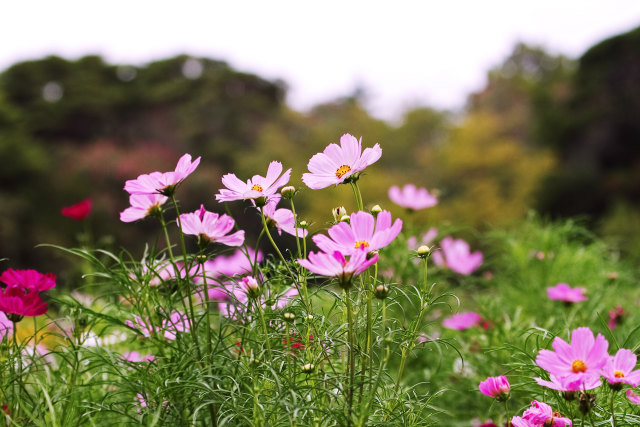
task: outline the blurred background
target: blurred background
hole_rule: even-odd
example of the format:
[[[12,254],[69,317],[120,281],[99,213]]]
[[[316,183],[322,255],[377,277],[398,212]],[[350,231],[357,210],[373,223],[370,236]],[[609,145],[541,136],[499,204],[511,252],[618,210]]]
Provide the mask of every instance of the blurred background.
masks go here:
[[[35,248],[40,242],[71,246],[82,243],[117,251],[124,246],[139,258],[146,242],[154,243],[159,227],[153,220],[124,225],[118,214],[129,205],[123,182],[145,172],[173,170],[182,153],[203,157],[200,165],[177,192],[184,213],[203,205],[210,211],[225,212],[215,199],[223,173],[233,172],[242,179],[265,173],[269,161],[276,160],[293,169],[291,184],[303,189],[296,201],[299,213],[318,230],[328,225],[330,210],[338,203],[354,208],[348,186],[314,191],[305,188],[300,179],[309,158],[346,132],[362,138],[364,147],[380,142],[384,154],[360,182],[365,201],[405,214],[386,197],[389,186],[412,183],[438,192],[440,204],[412,216],[413,225],[428,227],[446,222],[483,229],[524,221],[532,210],[547,218],[576,217],[626,255],[640,259],[640,26],[640,3],[627,1],[599,2],[536,2],[535,6],[495,0],[476,5],[455,1],[442,5],[411,1],[392,10],[387,5],[355,1],[345,5],[330,0],[315,8],[291,1],[227,7],[196,1],[170,7],[144,1],[128,4],[118,0],[93,11],[83,2],[30,2],[7,7],[0,38],[0,257],[9,259],[0,268],[33,268],[60,273],[65,258],[49,249]],[[76,221],[60,214],[61,208],[90,197],[93,210],[84,221]],[[229,204],[240,226],[254,233],[259,225],[241,202]]]

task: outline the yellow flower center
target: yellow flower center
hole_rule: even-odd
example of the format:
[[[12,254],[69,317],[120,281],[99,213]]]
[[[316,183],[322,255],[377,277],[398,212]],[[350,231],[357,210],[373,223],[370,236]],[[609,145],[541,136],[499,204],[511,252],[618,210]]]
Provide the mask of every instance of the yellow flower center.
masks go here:
[[[620,371],[621,370],[618,370],[614,371],[614,376],[617,378],[621,378],[625,377],[625,376],[624,372]]]
[[[571,366],[572,371],[575,373],[585,372],[587,369],[587,365],[581,360],[574,360]]]
[[[341,165],[336,171],[336,175],[338,178],[342,178],[345,174],[351,171],[351,170],[350,166],[346,165]]]
[[[251,187],[252,192],[253,191],[263,192],[261,191],[263,191],[263,187],[258,184],[256,184]]]
[[[370,246],[370,245],[367,241],[361,240],[356,242],[354,247],[357,249],[362,247],[366,248]]]

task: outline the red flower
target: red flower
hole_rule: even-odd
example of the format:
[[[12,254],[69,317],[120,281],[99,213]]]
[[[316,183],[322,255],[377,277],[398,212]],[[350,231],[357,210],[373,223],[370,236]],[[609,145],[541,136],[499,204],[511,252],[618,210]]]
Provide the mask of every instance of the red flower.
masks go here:
[[[8,285],[4,292],[0,292],[0,310],[6,313],[8,318],[13,321],[19,321],[24,316],[38,316],[47,312],[47,303],[45,303],[37,292],[28,290],[18,285]]]
[[[56,276],[51,273],[43,274],[33,269],[21,270],[16,270],[9,268],[0,275],[0,281],[10,286],[18,286],[33,291],[40,292],[48,290],[56,286]]]
[[[91,199],[86,199],[73,205],[61,208],[61,215],[71,218],[75,220],[80,221],[86,218],[90,214],[92,205]]]

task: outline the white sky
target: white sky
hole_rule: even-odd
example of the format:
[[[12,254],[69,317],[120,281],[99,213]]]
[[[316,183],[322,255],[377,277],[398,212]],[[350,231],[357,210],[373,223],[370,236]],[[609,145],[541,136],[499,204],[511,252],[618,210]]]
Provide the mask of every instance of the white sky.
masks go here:
[[[365,87],[369,94],[369,110],[380,118],[396,118],[407,106],[424,105],[454,109],[462,106],[469,93],[483,86],[487,70],[503,60],[517,41],[540,45],[552,53],[577,57],[596,42],[640,25],[640,0],[438,0],[386,0],[325,0],[319,3],[300,0],[207,0],[166,1],[162,0],[17,0],[0,4],[0,71],[20,60],[37,59],[51,53],[72,59],[88,54],[100,54],[112,63],[141,64],[183,53],[228,61],[234,68],[270,79],[282,78],[289,86],[288,103],[302,111],[315,104],[352,93],[356,84]]]

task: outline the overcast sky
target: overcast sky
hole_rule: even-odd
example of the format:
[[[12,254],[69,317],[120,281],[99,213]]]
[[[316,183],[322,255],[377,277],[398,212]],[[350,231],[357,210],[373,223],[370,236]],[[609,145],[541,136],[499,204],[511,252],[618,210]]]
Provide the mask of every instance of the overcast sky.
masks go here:
[[[462,106],[469,93],[483,87],[487,70],[503,60],[517,41],[542,46],[551,53],[577,57],[593,44],[605,38],[640,26],[640,0],[544,0],[528,1],[506,0],[424,0],[420,1],[330,0],[311,2],[302,0],[240,1],[189,0],[179,1],[145,0],[112,0],[99,2],[87,0],[20,0],[4,2],[0,9],[0,70],[16,62],[54,54],[73,59],[88,54],[100,54],[112,63],[141,64],[183,53],[228,61],[236,69],[256,73],[268,79],[282,78],[289,86],[288,101],[295,109],[304,110],[314,104],[352,93],[357,84],[367,89],[369,96],[369,110],[378,117],[393,118],[408,106],[423,105],[454,109]]]

